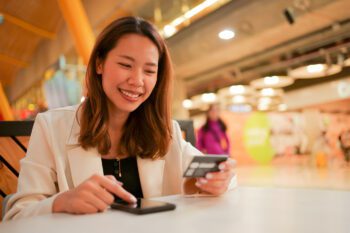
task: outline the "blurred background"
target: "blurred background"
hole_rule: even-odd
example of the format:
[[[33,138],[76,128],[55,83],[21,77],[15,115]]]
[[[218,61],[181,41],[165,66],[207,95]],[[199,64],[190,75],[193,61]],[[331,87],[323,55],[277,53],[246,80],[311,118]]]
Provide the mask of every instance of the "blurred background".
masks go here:
[[[175,89],[173,105],[173,118],[184,120],[193,120],[195,134],[204,123],[209,104],[216,103],[221,107],[220,116],[227,126],[227,132],[231,145],[229,154],[237,161],[237,171],[240,185],[287,186],[338,189],[350,189],[350,168],[347,156],[350,146],[350,1],[346,0],[178,0],[171,1],[159,0],[25,0],[0,0],[0,120],[33,120],[38,112],[59,107],[78,104],[84,99],[82,87],[89,55],[94,41],[99,32],[114,19],[129,15],[140,16],[154,23],[168,43],[175,66]]]

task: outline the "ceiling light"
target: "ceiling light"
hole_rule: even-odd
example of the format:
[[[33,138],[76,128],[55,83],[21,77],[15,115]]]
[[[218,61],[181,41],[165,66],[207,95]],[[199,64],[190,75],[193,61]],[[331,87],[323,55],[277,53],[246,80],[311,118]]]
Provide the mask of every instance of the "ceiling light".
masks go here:
[[[322,72],[326,69],[325,65],[321,64],[312,64],[314,65],[310,65],[306,66],[306,69],[308,73],[317,73]]]
[[[268,77],[264,77],[264,83],[267,85],[274,85],[278,83],[279,83],[280,78],[277,76],[266,76]]]
[[[201,95],[201,100],[205,103],[214,103],[216,101],[217,97],[215,93],[205,93]]]
[[[193,103],[192,100],[188,99],[186,99],[182,102],[182,106],[186,109],[191,109],[193,107]]]
[[[246,91],[246,87],[245,87],[242,85],[232,85],[234,86],[230,86],[229,89],[229,93],[233,95],[235,95],[244,94]]]
[[[294,83],[294,79],[290,77],[286,76],[266,76],[266,77],[254,80],[251,82],[250,83],[251,86],[258,89],[267,88],[279,88],[288,86]]]
[[[218,92],[219,95],[224,96],[241,95],[249,95],[254,94],[254,90],[252,87],[245,85],[233,85],[228,87],[220,89]]]
[[[185,17],[188,18],[190,18],[202,11],[206,8],[210,7],[212,5],[218,1],[219,0],[207,0],[203,2],[190,10],[185,13]]]
[[[197,96],[193,96],[189,99],[192,101],[192,109],[199,109],[203,107],[203,101],[201,99],[201,95],[195,95]]]
[[[201,3],[195,7],[189,10],[182,15],[175,19],[164,27],[160,34],[164,35],[167,38],[175,34],[181,25],[185,23],[185,22],[201,12],[214,4],[219,2],[219,0],[205,0],[205,1]],[[168,31],[172,33],[167,33],[166,30],[170,30]],[[167,26],[169,26],[172,28],[167,28]]]
[[[269,97],[261,97],[260,99],[259,97],[258,104],[259,105],[270,105],[272,103],[272,99]]]
[[[229,40],[235,37],[235,33],[234,31],[229,29],[224,29],[226,30],[223,30],[218,34],[219,38],[225,40]]]
[[[306,79],[323,77],[335,74],[341,71],[341,66],[339,65],[331,64],[333,65],[321,64],[313,64],[311,65],[303,66],[292,70],[288,72],[288,75],[295,78]]]
[[[283,90],[279,89],[267,88],[263,88],[265,89],[260,90],[260,96],[267,97],[278,96],[282,96],[283,94]]]
[[[177,30],[174,26],[170,25],[166,25],[163,29],[163,32],[165,37],[169,37],[175,34]]]
[[[246,97],[241,95],[237,95],[232,97],[232,102],[236,104],[245,103],[246,101]]]
[[[186,18],[182,16],[181,16],[177,18],[170,23],[171,26],[176,27],[180,25],[187,20],[186,19]]]

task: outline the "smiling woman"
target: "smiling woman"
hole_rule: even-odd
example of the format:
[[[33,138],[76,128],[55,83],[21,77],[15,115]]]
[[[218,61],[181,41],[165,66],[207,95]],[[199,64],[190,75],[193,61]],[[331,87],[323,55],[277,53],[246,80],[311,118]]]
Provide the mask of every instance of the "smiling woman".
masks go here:
[[[106,210],[113,202],[115,197],[134,204],[137,198],[147,198],[159,196],[202,191],[215,195],[219,195],[227,191],[233,175],[233,162],[229,160],[222,163],[220,172],[212,172],[207,178],[183,178],[183,167],[192,156],[200,154],[198,150],[183,140],[180,128],[177,122],[172,121],[170,116],[172,88],[172,66],[167,48],[163,40],[151,24],[137,17],[127,17],[114,21],[100,34],[91,55],[87,69],[86,81],[87,93],[86,98],[81,105],[52,110],[37,115],[26,156],[22,161],[17,193],[12,196],[7,205],[5,219],[11,219],[54,212],[64,212],[78,214],[94,213]]]

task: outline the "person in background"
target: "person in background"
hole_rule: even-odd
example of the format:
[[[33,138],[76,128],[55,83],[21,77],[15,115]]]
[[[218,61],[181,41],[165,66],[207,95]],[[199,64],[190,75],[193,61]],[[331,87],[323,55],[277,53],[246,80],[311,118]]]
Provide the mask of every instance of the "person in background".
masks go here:
[[[312,148],[311,161],[311,165],[316,167],[323,168],[329,165],[331,156],[329,144],[327,137],[327,133],[324,129],[323,131],[321,131],[318,137],[315,141]]]
[[[340,133],[338,138],[341,150],[342,150],[346,163],[350,165],[350,130],[345,130]]]
[[[196,147],[204,153],[209,154],[225,154],[229,155],[230,149],[230,142],[227,135],[226,130],[227,128],[225,124],[219,116],[220,110],[218,104],[211,104],[207,112],[207,116],[205,124],[199,129],[197,136],[197,140]]]
[[[180,128],[177,122],[171,120],[172,65],[166,44],[152,24],[138,17],[127,17],[116,20],[104,29],[97,39],[87,67],[86,82],[87,95],[85,101],[79,105],[52,110],[37,115],[30,140],[27,153],[21,164],[17,193],[10,198],[6,207],[5,220],[21,218],[37,215],[61,212],[75,214],[85,214],[105,211],[113,202],[115,197],[134,204],[137,198],[148,198],[167,195],[203,192],[214,195],[222,195],[235,184],[234,169],[234,160],[229,160],[220,164],[221,172],[212,172],[207,178],[185,179],[182,175],[191,156],[201,152],[183,140]]]

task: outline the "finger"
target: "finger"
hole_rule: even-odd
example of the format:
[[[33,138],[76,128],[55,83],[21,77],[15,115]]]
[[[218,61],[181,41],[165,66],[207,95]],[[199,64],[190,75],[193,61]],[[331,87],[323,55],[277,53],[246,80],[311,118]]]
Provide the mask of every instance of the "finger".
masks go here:
[[[209,187],[218,188],[226,187],[228,184],[227,180],[209,180],[201,178],[202,179],[199,179],[197,183],[201,186],[201,188],[205,187],[205,188]]]
[[[224,193],[227,189],[228,185],[223,182],[205,183],[197,182],[196,185],[199,188],[203,191],[214,195],[219,195]]]
[[[94,206],[86,202],[81,197],[80,199],[75,201],[70,204],[70,207],[67,212],[74,214],[79,214],[94,213],[98,212],[98,209]]]
[[[130,193],[125,190],[122,186],[103,176],[101,176],[98,181],[101,186],[111,193],[112,193],[119,197],[125,201],[129,203],[133,203],[137,202],[136,198]]]
[[[210,180],[225,180],[229,179],[234,176],[234,171],[232,170],[227,170],[229,171],[214,172],[208,173],[206,174],[205,179]]]
[[[106,175],[105,177],[113,181],[113,182],[117,182],[118,184],[123,185],[123,183],[115,178],[115,176],[111,175]]]
[[[114,200],[114,199],[113,195],[100,185],[99,181],[98,180],[100,179],[95,177],[90,180],[86,181],[82,187],[83,191],[82,195],[84,195],[86,196],[85,192],[93,193],[93,194],[101,200],[107,205],[110,205]],[[116,182],[114,181],[112,180],[112,182]]]
[[[93,193],[87,191],[83,194],[83,198],[85,202],[93,206],[99,211],[104,211],[109,205],[107,204]]]
[[[201,187],[201,190],[205,192],[209,193],[213,195],[220,195],[226,192],[227,189],[224,187],[220,187],[220,188],[209,186],[205,186],[207,187]]]
[[[96,191],[92,193],[94,193],[94,195],[95,195],[107,205],[108,205],[112,204],[114,200],[114,196],[109,192],[105,189],[101,187]]]
[[[97,213],[98,211],[98,209],[94,206],[89,203],[83,201],[82,200],[80,204],[79,202],[79,207],[74,212],[74,214],[88,214]]]
[[[219,170],[222,171],[229,170],[233,170],[235,168],[236,162],[236,161],[230,158],[227,159],[227,160],[219,164]]]

